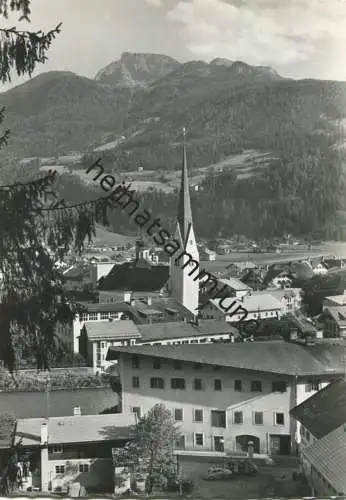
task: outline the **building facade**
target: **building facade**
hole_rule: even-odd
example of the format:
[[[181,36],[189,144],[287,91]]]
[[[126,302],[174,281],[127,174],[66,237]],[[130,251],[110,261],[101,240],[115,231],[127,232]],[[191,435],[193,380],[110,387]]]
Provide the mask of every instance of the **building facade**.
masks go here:
[[[186,450],[233,451],[246,451],[249,441],[253,441],[255,453],[271,453],[288,454],[297,450],[297,426],[295,420],[290,417],[289,410],[312,394],[314,386],[306,392],[306,385],[318,380],[328,383],[332,378],[331,373],[314,361],[298,346],[281,342],[267,342],[254,344],[230,344],[190,345],[169,347],[157,346],[149,351],[144,351],[145,347],[129,349],[112,348],[108,354],[108,359],[118,359],[120,382],[122,386],[121,399],[122,411],[143,415],[157,403],[163,403],[173,414],[181,433],[177,447]],[[292,357],[296,356],[295,366],[300,365],[296,376],[289,364]],[[305,371],[312,361],[314,375]]]

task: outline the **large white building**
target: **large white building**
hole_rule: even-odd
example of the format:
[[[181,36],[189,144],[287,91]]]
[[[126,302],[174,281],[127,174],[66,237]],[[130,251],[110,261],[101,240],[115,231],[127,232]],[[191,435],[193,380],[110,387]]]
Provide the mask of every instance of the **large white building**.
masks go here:
[[[169,290],[172,297],[174,298],[195,315],[197,315],[197,310],[199,303],[199,281],[196,277],[194,261],[199,264],[199,255],[193,224],[188,178],[185,137],[185,132],[184,135],[183,162],[181,181],[175,238],[179,244],[181,252],[172,256],[170,266],[170,277]],[[177,260],[177,254],[178,256],[183,252],[188,254]],[[188,262],[192,257],[193,261]]]
[[[295,451],[297,446],[297,424],[289,413],[291,409],[342,373],[343,365],[339,350],[327,345],[320,346],[317,358],[313,349],[281,341],[267,342],[165,346],[111,347],[108,352],[107,360],[118,360],[120,382],[122,389],[120,397],[121,411],[144,415],[157,403],[162,403],[172,412],[180,429],[181,437],[176,444],[179,449],[209,451],[246,451],[249,441],[253,441],[255,453],[288,454]]]

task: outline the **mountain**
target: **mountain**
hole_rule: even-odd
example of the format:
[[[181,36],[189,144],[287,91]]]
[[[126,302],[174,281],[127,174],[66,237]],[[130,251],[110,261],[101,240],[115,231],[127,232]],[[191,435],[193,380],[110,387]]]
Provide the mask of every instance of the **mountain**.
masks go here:
[[[71,72],[57,71],[52,71],[40,75],[0,95],[0,105],[6,108],[4,126],[12,131],[12,139],[6,152],[11,152],[19,156],[25,155],[32,156],[58,155],[59,153],[83,150],[97,141],[102,141],[109,132],[123,125],[122,118],[127,109],[130,91],[125,89],[118,90],[84,77],[79,76]]]
[[[297,235],[313,234],[320,239],[326,236],[336,238],[346,236],[343,228],[346,204],[341,193],[346,163],[344,155],[344,125],[346,121],[346,83],[308,79],[296,80],[283,78],[271,67],[252,66],[244,62],[218,59],[208,63],[201,61],[178,62],[166,56],[124,53],[119,60],[100,72],[94,80],[82,77],[70,72],[48,72],[0,95],[0,104],[7,108],[5,127],[12,129],[11,141],[2,153],[6,168],[19,179],[37,171],[37,166],[26,164],[16,169],[14,157],[50,157],[49,165],[63,165],[59,188],[65,199],[92,199],[93,183],[79,172],[94,159],[101,156],[105,169],[114,172],[118,178],[140,175],[142,183],[150,187],[170,185],[166,193],[146,190],[141,196],[144,203],[170,225],[176,208],[174,188],[181,163],[182,127],[186,127],[190,174],[198,190],[192,194],[197,207],[196,230],[200,236],[210,237],[242,234],[253,237],[272,236],[284,232]],[[128,219],[116,213],[112,221],[113,230],[120,232],[129,230]],[[74,163],[57,157],[78,152],[80,159]]]
[[[161,54],[135,53],[124,52],[119,60],[111,63],[97,73],[95,79],[100,82],[109,84],[116,87],[130,87],[145,86],[165,76],[179,66],[179,62],[170,57]]]
[[[118,140],[122,135],[127,138],[143,136],[147,128],[149,136],[146,141],[150,143],[152,125],[160,120],[159,128],[168,140],[174,140],[177,131],[172,129],[169,123],[181,116],[181,123],[186,123],[193,115],[195,106],[202,102],[204,106],[221,92],[248,84],[272,83],[282,80],[280,76],[269,68],[254,67],[238,61],[234,62],[219,60],[210,64],[200,61],[192,61],[181,64],[169,57],[155,54],[138,54],[124,53],[119,60],[111,64],[99,72],[95,80],[79,76],[71,72],[53,71],[42,74],[0,95],[0,105],[6,107],[6,121],[3,126],[12,130],[12,139],[4,154],[11,154],[17,157],[28,156],[55,156],[79,151],[89,152],[96,146]],[[167,116],[170,120],[165,123]]]

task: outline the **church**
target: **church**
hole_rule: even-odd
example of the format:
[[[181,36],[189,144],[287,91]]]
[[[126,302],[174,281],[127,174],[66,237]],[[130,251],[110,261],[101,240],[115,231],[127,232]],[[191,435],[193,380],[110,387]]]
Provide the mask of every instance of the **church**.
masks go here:
[[[182,252],[178,258],[172,255],[170,265],[170,278],[168,288],[171,295],[174,298],[185,307],[193,314],[197,315],[199,302],[199,281],[196,276],[196,263],[199,263],[199,254],[194,230],[190,196],[187,165],[186,142],[185,128],[184,130],[183,161],[182,167],[181,180],[175,235],[175,239],[179,244],[179,248]]]
[[[113,192],[114,196],[112,200],[120,207],[122,211],[126,210],[129,216],[142,230],[146,227],[146,233],[158,246],[162,246],[163,250],[170,258],[170,266],[156,265],[151,265],[136,256],[135,261],[115,265],[109,274],[100,281],[99,290],[127,290],[133,292],[153,291],[166,288],[171,298],[175,300],[194,316],[198,315],[199,295],[199,281],[206,273],[199,268],[199,254],[193,224],[187,167],[186,134],[184,130],[183,153],[181,179],[181,185],[178,202],[177,218],[174,236],[160,225],[160,218],[156,218],[144,208],[140,204],[133,196],[134,192],[124,186],[120,186]]]

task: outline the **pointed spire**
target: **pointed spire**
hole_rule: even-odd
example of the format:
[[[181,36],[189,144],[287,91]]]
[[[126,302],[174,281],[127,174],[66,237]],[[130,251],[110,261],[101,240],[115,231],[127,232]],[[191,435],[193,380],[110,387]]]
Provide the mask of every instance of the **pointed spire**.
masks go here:
[[[185,242],[188,234],[189,228],[192,223],[192,215],[190,198],[188,177],[187,166],[186,143],[186,130],[184,126],[183,131],[183,161],[181,179],[181,185],[179,197],[178,213],[178,217],[177,217],[180,228],[181,234],[184,242]]]

